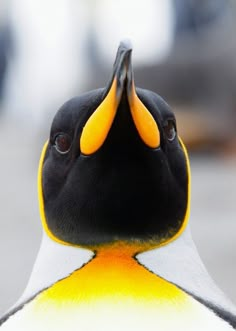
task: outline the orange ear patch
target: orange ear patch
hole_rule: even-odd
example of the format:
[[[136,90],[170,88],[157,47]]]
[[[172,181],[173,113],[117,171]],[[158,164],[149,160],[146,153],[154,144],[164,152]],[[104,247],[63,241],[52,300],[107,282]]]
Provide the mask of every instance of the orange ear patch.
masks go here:
[[[106,138],[114,120],[117,110],[118,105],[120,100],[117,96],[117,80],[118,79],[114,78],[113,82],[108,94],[102,102],[88,120],[83,129],[80,141],[81,152],[86,155],[90,155],[96,152],[103,144]]]
[[[156,122],[151,114],[138,97],[135,90],[134,83],[133,81],[132,84],[132,88],[130,93],[128,93],[128,97],[130,108],[131,114],[138,132],[141,138],[145,144],[151,148],[158,148],[160,145],[160,133],[157,125]]]

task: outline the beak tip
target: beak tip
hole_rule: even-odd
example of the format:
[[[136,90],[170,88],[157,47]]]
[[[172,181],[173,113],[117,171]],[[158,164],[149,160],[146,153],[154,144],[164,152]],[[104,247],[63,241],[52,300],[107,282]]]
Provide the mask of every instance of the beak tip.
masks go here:
[[[120,43],[118,48],[114,65],[113,70],[112,81],[116,76],[117,86],[117,90],[116,94],[118,98],[120,98],[123,91],[125,79],[126,79],[128,72],[132,71],[131,59],[132,47],[131,41],[129,39],[125,39],[120,42]],[[130,72],[129,75],[130,77]],[[110,83],[109,86],[111,85]]]
[[[133,48],[130,39],[124,39],[120,42],[119,49],[124,51],[127,52],[131,52]]]

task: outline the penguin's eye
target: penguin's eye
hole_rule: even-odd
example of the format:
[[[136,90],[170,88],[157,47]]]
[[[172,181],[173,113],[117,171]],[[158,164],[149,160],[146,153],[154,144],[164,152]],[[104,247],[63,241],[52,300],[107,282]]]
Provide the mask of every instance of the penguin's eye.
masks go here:
[[[173,141],[175,139],[176,135],[176,129],[175,122],[172,120],[167,120],[166,124],[164,126],[164,131],[166,136],[169,141]]]
[[[55,138],[55,140],[54,145],[56,149],[60,154],[64,154],[68,153],[71,147],[71,139],[69,135],[64,133],[59,133]]]

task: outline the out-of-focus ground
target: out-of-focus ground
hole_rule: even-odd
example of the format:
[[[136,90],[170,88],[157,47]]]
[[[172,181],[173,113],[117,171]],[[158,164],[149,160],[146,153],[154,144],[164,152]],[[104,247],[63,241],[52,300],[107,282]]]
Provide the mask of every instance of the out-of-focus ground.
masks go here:
[[[41,229],[37,203],[37,167],[42,146],[49,132],[51,120],[59,106],[69,98],[86,90],[104,86],[109,79],[118,41],[127,36],[132,40],[134,47],[133,56],[135,81],[138,86],[152,90],[160,94],[174,108],[178,124],[178,130],[190,152],[192,175],[192,200],[191,223],[193,236],[201,256],[210,273],[222,290],[236,303],[236,129],[236,41],[235,37],[236,21],[236,4],[234,0],[147,0],[143,1],[129,0],[112,1],[102,0],[53,0],[49,1],[35,0],[0,0],[0,277],[0,314],[12,305],[21,294],[28,280],[40,245]]]

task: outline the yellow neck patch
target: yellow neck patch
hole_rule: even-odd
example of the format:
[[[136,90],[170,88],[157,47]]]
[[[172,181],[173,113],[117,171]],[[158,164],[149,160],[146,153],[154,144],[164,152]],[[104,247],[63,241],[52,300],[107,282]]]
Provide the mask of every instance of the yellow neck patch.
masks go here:
[[[39,294],[33,300],[26,304],[20,312],[9,319],[9,330],[20,330],[31,331],[52,330],[63,331],[67,330],[108,331],[132,330],[143,331],[147,329],[172,331],[177,330],[190,330],[195,331],[204,330],[207,324],[207,329],[218,330],[228,330],[225,322],[220,320],[214,313],[179,288],[145,268],[136,261],[133,253],[140,249],[139,245],[130,245],[123,243],[110,245],[101,245],[94,258],[66,278],[58,281],[50,287]]]
[[[141,301],[146,304],[152,304],[157,301],[161,304],[167,303],[168,304],[172,301],[183,301],[186,295],[175,286],[160,278],[149,271],[135,260],[134,253],[141,248],[135,245],[129,245],[122,243],[116,243],[118,244],[101,246],[94,258],[83,267],[75,272],[67,278],[58,282],[39,296],[36,301],[40,306],[44,302],[50,302],[54,305],[74,305],[94,303],[111,301],[112,303],[119,302]]]

